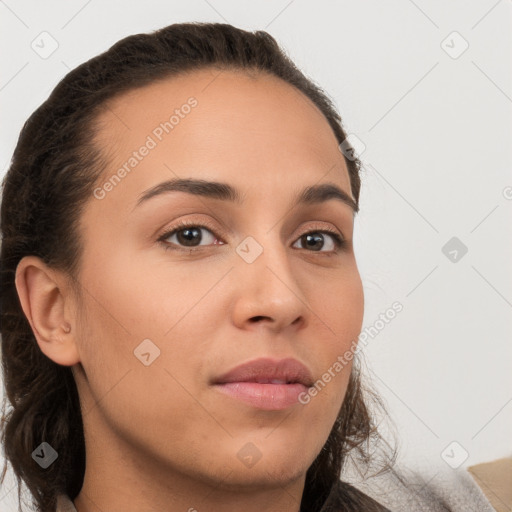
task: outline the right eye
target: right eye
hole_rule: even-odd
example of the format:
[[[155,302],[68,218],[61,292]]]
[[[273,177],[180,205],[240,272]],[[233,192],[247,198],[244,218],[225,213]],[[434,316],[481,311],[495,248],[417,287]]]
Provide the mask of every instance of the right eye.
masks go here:
[[[202,225],[197,223],[187,222],[181,222],[170,230],[165,232],[158,240],[160,242],[164,244],[166,251],[167,249],[176,250],[188,250],[188,252],[196,250],[201,247],[200,242],[202,242],[204,238],[201,233],[203,229],[209,233],[206,239],[210,238],[214,242],[204,245],[222,245],[224,244],[215,234],[210,226]],[[165,241],[171,237],[175,237],[175,241],[168,243]]]

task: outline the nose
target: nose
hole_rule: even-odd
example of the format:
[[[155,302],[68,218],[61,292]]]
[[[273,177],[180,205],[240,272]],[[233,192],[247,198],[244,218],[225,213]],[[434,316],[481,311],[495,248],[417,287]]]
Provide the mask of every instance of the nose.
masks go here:
[[[280,332],[289,327],[297,329],[306,326],[308,307],[306,299],[301,291],[298,276],[294,275],[289,260],[288,249],[279,241],[273,240],[272,245],[267,237],[268,242],[255,260],[249,264],[242,256],[236,263],[234,280],[236,280],[234,305],[232,311],[232,319],[234,324],[241,329],[260,329],[265,328],[275,333]]]

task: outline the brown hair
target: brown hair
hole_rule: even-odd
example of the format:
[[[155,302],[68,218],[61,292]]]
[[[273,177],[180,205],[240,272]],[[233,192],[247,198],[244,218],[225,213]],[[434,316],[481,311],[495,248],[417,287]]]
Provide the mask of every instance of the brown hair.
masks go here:
[[[2,437],[6,460],[11,464],[18,482],[18,496],[21,511],[21,479],[34,497],[38,512],[55,511],[57,494],[64,493],[74,500],[81,488],[85,470],[85,448],[83,427],[78,394],[71,368],[56,364],[41,352],[20,304],[14,282],[17,264],[25,255],[36,255],[53,268],[63,270],[71,277],[76,276],[84,242],[76,235],[80,215],[106,165],[106,158],[93,143],[97,118],[108,101],[121,93],[179,73],[214,66],[217,70],[230,69],[262,71],[280,78],[304,93],[323,113],[340,144],[347,138],[340,117],[327,95],[297,68],[269,34],[263,31],[248,32],[227,24],[211,23],[183,23],[171,25],[149,34],[137,34],[122,39],[105,52],[78,66],[62,79],[45,102],[31,115],[22,128],[9,169],[4,179],[1,218],[2,243],[0,257],[0,328],[5,394],[3,406]],[[365,463],[370,464],[369,442],[380,437],[364,399],[357,364],[354,364],[345,399],[327,442],[307,472],[300,511],[318,511],[339,478],[348,454],[355,455]],[[385,510],[347,484],[345,510]],[[32,460],[31,453],[44,440],[58,452],[57,461],[44,470]],[[360,161],[356,158],[346,159],[353,196],[358,204],[360,191]],[[11,410],[7,411],[6,398],[11,403]]]

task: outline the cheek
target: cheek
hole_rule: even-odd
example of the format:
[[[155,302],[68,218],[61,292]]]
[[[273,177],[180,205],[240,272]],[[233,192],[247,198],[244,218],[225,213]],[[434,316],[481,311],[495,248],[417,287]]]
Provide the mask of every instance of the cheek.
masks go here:
[[[134,259],[124,255],[129,251],[117,250],[94,271],[91,267],[81,278],[84,286],[84,306],[81,310],[80,355],[92,392],[97,400],[106,394],[115,395],[110,389],[119,387],[119,402],[135,408],[152,409],[156,415],[161,399],[170,403],[174,401],[173,410],[182,410],[176,408],[176,402],[183,400],[183,411],[190,405],[190,396],[185,395],[183,386],[189,387],[192,377],[197,378],[197,371],[201,366],[203,345],[209,341],[205,337],[205,312],[213,307],[214,297],[204,297],[219,278],[205,272],[185,272],[182,265],[172,265],[168,260],[161,260],[151,265],[138,258]]]
[[[331,363],[340,355],[356,343],[361,330],[364,313],[364,296],[362,284],[359,274],[355,265],[331,275],[329,279],[318,279],[310,285],[310,290],[308,300],[310,308],[313,312],[312,321],[318,322],[326,334],[324,340],[325,354],[329,355]]]
[[[199,378],[196,370],[201,367],[201,351],[193,348],[194,339],[184,334],[189,323],[184,322],[180,331],[181,323],[165,337],[159,333],[173,325],[167,314],[158,327],[155,321],[142,325],[131,326],[129,332],[117,319],[130,309],[132,302],[125,299],[125,303],[118,302],[106,312],[95,299],[89,298],[86,304],[88,313],[84,320],[84,328],[80,333],[80,345],[81,361],[87,380],[80,393],[83,404],[84,417],[89,415],[89,421],[107,422],[111,428],[133,443],[139,443],[143,438],[145,443],[171,444],[174,451],[192,423],[199,425],[208,425],[210,430],[215,430],[215,423],[206,410],[200,407],[194,397],[199,395],[195,380]]]
[[[308,396],[304,397],[304,401],[320,403],[333,422],[345,396],[361,329],[364,313],[364,297],[361,279],[356,269],[349,272],[339,274],[337,279],[325,280],[322,292],[311,293],[310,307],[315,313],[311,318],[315,322],[316,332],[323,333],[315,347],[310,347],[310,360],[319,362],[317,369],[317,381]]]
[[[90,265],[88,271],[82,276],[82,280],[86,285],[95,322],[100,330],[111,331],[121,328],[126,339],[130,339],[132,344],[147,338],[164,339],[190,311],[197,307],[202,298],[215,283],[218,278],[207,271],[207,265],[190,267],[173,261],[163,249],[158,258],[135,254],[133,248],[129,246],[123,248],[121,242],[117,248],[111,246],[108,259],[100,259],[98,265]],[[90,261],[96,260],[90,257]]]

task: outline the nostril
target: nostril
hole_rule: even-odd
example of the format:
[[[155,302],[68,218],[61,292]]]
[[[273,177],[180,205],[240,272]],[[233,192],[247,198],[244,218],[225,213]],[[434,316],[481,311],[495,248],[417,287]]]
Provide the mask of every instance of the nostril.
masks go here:
[[[268,317],[260,316],[256,316],[250,319],[252,320],[250,321],[255,322],[261,320],[259,319],[264,319]]]

